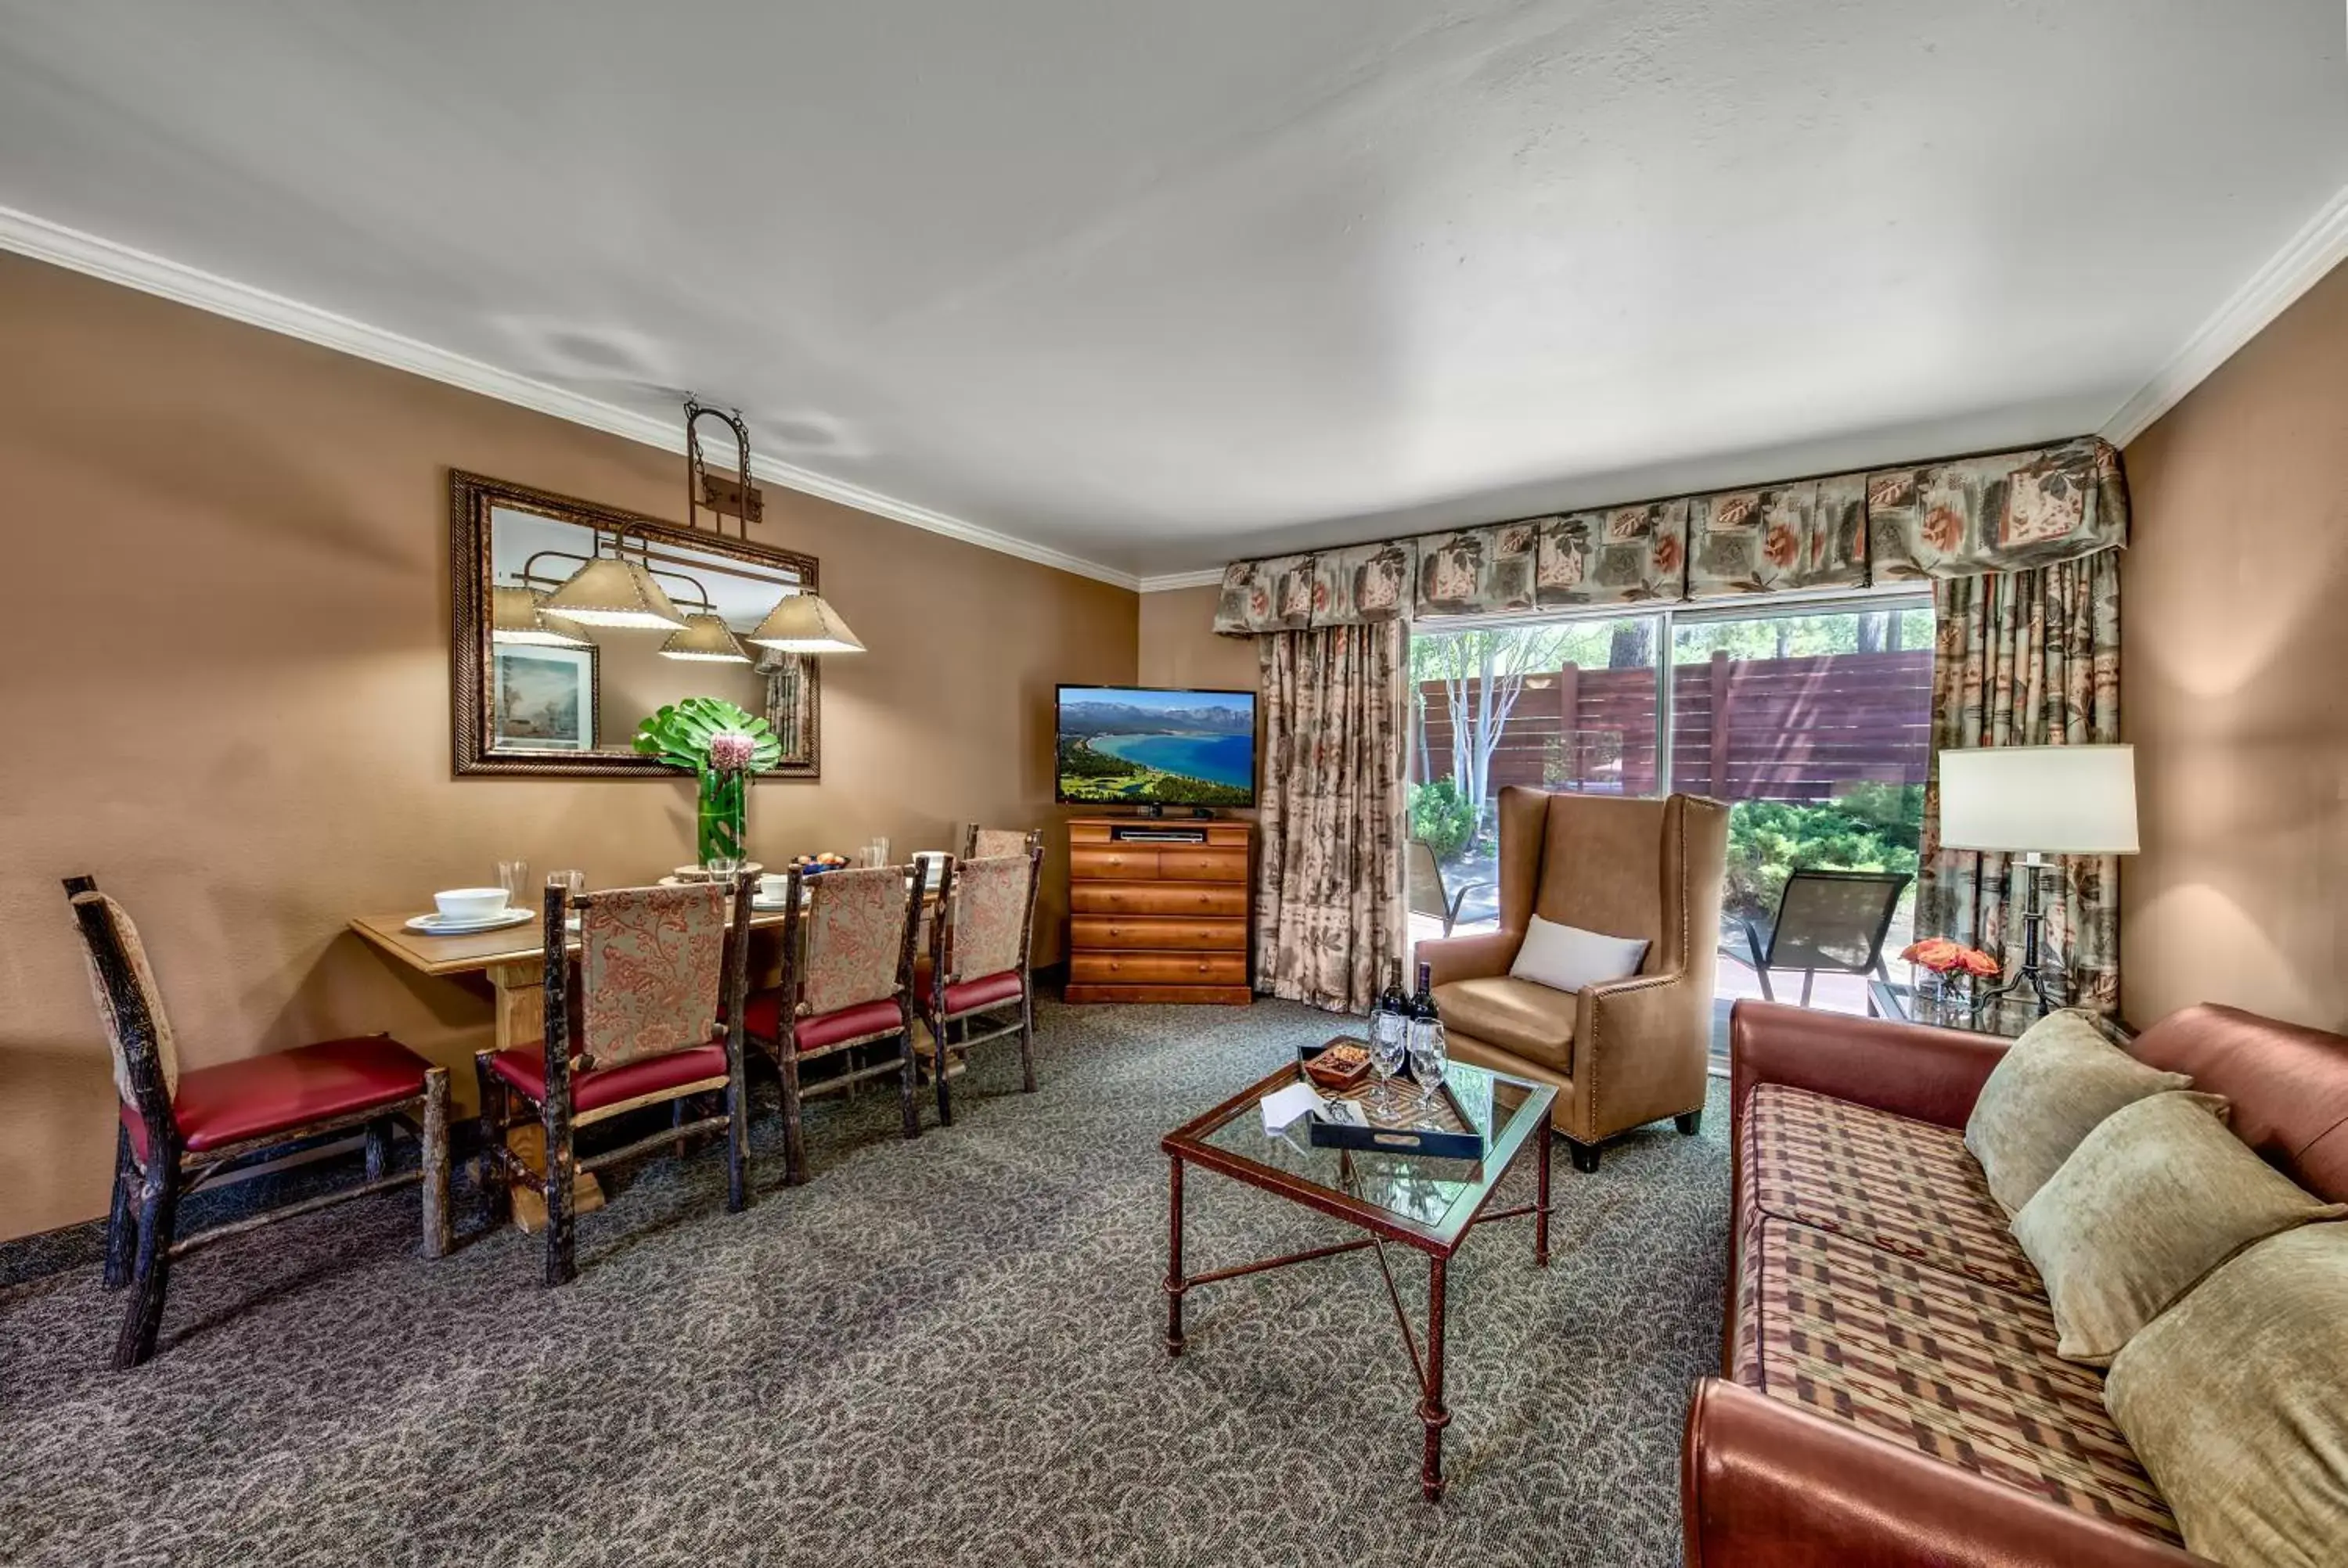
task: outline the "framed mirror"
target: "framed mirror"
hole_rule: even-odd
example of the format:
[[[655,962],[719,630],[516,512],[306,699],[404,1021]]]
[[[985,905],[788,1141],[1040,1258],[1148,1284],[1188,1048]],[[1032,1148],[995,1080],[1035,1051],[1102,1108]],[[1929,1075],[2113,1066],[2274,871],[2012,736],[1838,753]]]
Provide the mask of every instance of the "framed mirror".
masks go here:
[[[818,561],[812,557],[452,469],[450,484],[452,618],[451,706],[455,774],[553,777],[676,776],[675,771],[633,750],[637,724],[663,705],[692,695],[723,698],[767,719],[784,745],[782,758],[766,775],[815,778],[819,771],[819,677],[812,656],[769,650],[743,641],[786,595],[818,590]],[[586,623],[558,613],[563,589],[594,562],[596,570],[628,583],[648,577],[660,591],[652,600],[671,620],[640,625]]]

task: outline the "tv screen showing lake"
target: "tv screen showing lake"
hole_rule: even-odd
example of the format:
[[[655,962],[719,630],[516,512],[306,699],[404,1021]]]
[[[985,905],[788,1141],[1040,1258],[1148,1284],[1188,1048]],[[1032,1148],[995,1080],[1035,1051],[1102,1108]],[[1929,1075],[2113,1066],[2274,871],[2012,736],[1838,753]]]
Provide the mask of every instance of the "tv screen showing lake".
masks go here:
[[[1152,769],[1243,790],[1253,788],[1253,734],[1105,734],[1090,738],[1093,750]]]

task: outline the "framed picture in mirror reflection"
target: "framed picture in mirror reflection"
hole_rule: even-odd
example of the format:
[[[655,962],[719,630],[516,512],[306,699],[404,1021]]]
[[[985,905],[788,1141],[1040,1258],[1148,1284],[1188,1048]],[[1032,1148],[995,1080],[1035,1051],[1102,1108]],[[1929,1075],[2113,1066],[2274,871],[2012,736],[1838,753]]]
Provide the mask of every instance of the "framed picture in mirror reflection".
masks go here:
[[[572,752],[592,751],[596,745],[595,724],[600,695],[598,677],[599,649],[543,646],[499,647],[493,648],[494,743],[499,748]]]

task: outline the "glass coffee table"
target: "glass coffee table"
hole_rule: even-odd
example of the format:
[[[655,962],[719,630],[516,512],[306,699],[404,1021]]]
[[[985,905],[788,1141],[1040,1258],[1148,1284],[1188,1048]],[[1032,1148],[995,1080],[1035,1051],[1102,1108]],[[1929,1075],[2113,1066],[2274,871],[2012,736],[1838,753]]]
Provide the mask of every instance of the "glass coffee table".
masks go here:
[[[1441,1437],[1450,1417],[1444,1402],[1447,1266],[1473,1227],[1482,1222],[1531,1215],[1535,1265],[1546,1267],[1549,1259],[1550,1139],[1547,1133],[1554,1088],[1464,1063],[1453,1063],[1446,1079],[1466,1116],[1485,1134],[1486,1156],[1471,1161],[1312,1145],[1302,1121],[1280,1134],[1267,1134],[1256,1108],[1261,1098],[1303,1078],[1298,1065],[1289,1065],[1164,1136],[1160,1145],[1170,1160],[1167,1346],[1169,1356],[1183,1353],[1183,1296],[1200,1286],[1363,1249],[1375,1249],[1421,1392],[1418,1412],[1424,1426],[1422,1494],[1431,1501],[1442,1496]],[[1203,1167],[1350,1224],[1369,1234],[1352,1240],[1185,1276],[1183,1187],[1186,1164]],[[1387,1242],[1416,1249],[1428,1256],[1428,1306],[1424,1353],[1401,1301],[1386,1255]],[[1529,1144],[1538,1166],[1534,1202],[1488,1213],[1491,1194]]]

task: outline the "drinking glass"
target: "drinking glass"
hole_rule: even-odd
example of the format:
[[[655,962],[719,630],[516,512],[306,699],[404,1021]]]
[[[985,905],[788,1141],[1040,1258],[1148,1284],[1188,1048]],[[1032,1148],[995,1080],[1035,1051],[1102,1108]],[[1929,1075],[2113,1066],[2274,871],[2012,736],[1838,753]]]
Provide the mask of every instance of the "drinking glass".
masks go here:
[[[1395,1108],[1395,1095],[1390,1081],[1400,1069],[1406,1057],[1407,1020],[1402,1014],[1380,1008],[1369,1019],[1368,1047],[1373,1074],[1373,1087],[1365,1098],[1371,1109],[1389,1112]]]
[[[1414,1076],[1423,1095],[1433,1095],[1441,1084],[1447,1067],[1447,1037],[1439,1017],[1429,1016],[1411,1020],[1407,1032],[1407,1050]]]
[[[498,861],[498,883],[505,891],[507,909],[530,907],[528,863],[518,859]]]
[[[876,836],[868,845],[867,853],[869,857],[868,864],[875,869],[889,865],[890,840],[884,836]]]

